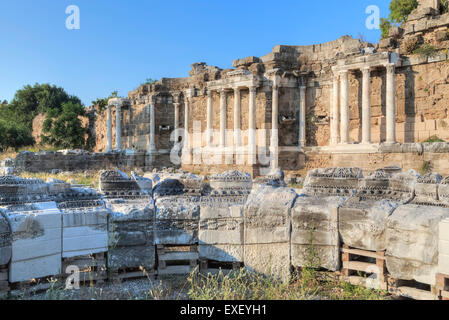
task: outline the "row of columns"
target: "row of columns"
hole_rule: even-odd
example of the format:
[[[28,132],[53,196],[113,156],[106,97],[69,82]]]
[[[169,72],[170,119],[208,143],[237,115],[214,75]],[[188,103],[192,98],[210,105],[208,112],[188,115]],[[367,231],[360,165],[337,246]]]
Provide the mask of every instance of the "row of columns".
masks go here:
[[[116,101],[108,102],[107,111],[107,143],[106,152],[110,152],[113,150],[112,145],[112,107],[115,106],[116,110],[116,130],[115,137],[116,135],[115,147],[115,151],[121,151],[121,110],[122,104]],[[150,97],[150,98],[147,102],[146,108],[149,115],[150,121],[150,125],[149,132],[150,130],[149,139],[149,146],[147,151],[150,155],[156,151],[155,136],[155,101],[154,97]]]
[[[349,89],[348,76],[349,70],[340,70],[333,78],[331,117],[330,129],[331,133],[331,145],[337,145],[338,143],[345,144],[349,144],[349,106],[348,93]],[[395,85],[395,64],[386,64],[386,71],[386,143],[396,143],[395,122],[395,95],[394,91]],[[370,93],[370,86],[371,82],[370,73],[371,71],[369,66],[361,67],[362,75],[362,144],[371,144],[371,116]],[[340,132],[337,131],[340,124]]]
[[[257,86],[249,86],[249,121],[248,126],[249,130],[248,143],[248,160],[249,164],[255,164],[257,151],[256,142],[256,98]],[[233,87],[234,95],[234,146],[238,147],[241,146],[241,87]],[[219,146],[223,149],[226,145],[226,135],[227,113],[227,94],[228,90],[223,88],[224,89],[217,90],[220,95],[220,119]],[[206,118],[207,122],[207,129],[206,133],[207,139],[207,147],[212,147],[213,141],[213,115],[212,90],[207,90],[207,114]]]

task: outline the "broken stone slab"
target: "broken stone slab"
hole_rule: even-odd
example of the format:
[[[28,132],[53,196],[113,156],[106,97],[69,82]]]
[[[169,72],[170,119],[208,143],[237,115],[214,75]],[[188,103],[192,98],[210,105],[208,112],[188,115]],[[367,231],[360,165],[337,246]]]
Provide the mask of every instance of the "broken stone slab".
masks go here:
[[[140,176],[136,173],[133,171],[131,174],[132,179],[137,183],[140,189],[144,194],[148,194],[150,195],[152,194],[152,190],[153,182],[151,179]]]
[[[414,186],[419,175],[414,171],[395,173],[391,173],[384,170],[377,170],[369,176],[361,180],[359,189],[356,196],[349,199],[339,210],[339,230],[341,238],[344,244],[358,249],[373,251],[385,251],[387,246],[386,237],[387,219],[399,205],[408,203],[413,199],[414,191]]]
[[[9,262],[11,258],[12,251],[11,244],[11,230],[8,219],[6,217],[5,213],[1,211],[0,212],[0,266],[3,265],[7,265]]]
[[[108,201],[107,207],[110,211],[109,222],[109,240],[108,267],[114,269],[135,268],[142,267],[148,271],[154,268],[155,264],[154,230],[155,218],[155,209],[153,200],[151,199],[127,200],[116,200]]]
[[[415,195],[411,203],[418,205],[442,205],[439,201],[438,194],[438,187],[443,178],[437,173],[431,173],[417,179],[417,183],[415,185]]]
[[[57,204],[62,214],[62,258],[68,258],[106,252],[108,251],[108,212],[102,200],[98,199],[94,200],[80,200],[73,202],[62,202]]]
[[[445,275],[449,275],[449,219],[445,219],[440,222],[439,227],[439,249],[438,268],[438,272]]]
[[[316,169],[308,172],[307,176],[304,183],[304,193],[311,196],[322,196],[326,197],[331,196],[351,196],[356,194],[360,179],[363,177],[362,170],[359,168],[329,168],[325,169]]]
[[[155,241],[155,244],[160,245],[192,245],[198,243],[198,234],[200,211],[200,204],[189,197],[179,197],[172,197],[158,198],[155,203],[156,207]]]
[[[387,229],[386,233],[387,243],[386,259],[387,269],[393,278],[404,280],[414,280],[434,286],[438,267],[438,259],[439,225],[441,221],[449,217],[449,208],[408,204],[401,206],[394,211],[391,216],[387,218]]]
[[[247,196],[251,193],[252,185],[252,179],[250,173],[244,173],[237,171],[233,170],[231,171],[227,171],[221,174],[212,175],[210,178],[211,195],[222,196],[232,196],[236,195],[241,196]]]
[[[258,63],[262,61],[257,57],[251,56],[242,59],[238,59],[234,60],[232,64],[234,68],[245,67],[247,67],[254,63]]]
[[[293,189],[287,188],[278,188],[271,186],[264,186],[253,190],[248,199],[244,209],[244,222],[245,226],[244,239],[245,243],[244,250],[244,262],[248,269],[263,274],[281,278],[284,281],[288,281],[290,277],[290,244],[291,210],[296,199],[297,195]]]
[[[445,177],[438,186],[438,198],[440,203],[444,206],[449,207],[449,177]]]
[[[162,197],[173,196],[184,196],[197,197],[201,196],[203,187],[202,182],[202,177],[191,174],[185,173],[181,173],[183,174],[168,175],[158,183],[154,186],[153,196],[155,200]]]
[[[7,217],[10,222],[12,237],[12,254],[9,272],[9,280],[11,283],[27,281],[48,276],[53,276],[61,273],[62,251],[62,218],[55,202],[43,202],[29,205],[9,206],[5,208]]]
[[[338,209],[347,199],[343,197],[298,197],[292,210],[291,258],[293,267],[303,267],[324,268],[329,270],[336,271],[340,269],[340,245],[338,227]]]
[[[276,187],[287,187],[287,186],[284,180],[284,172],[279,168],[272,170],[266,175],[256,178],[253,183],[253,187],[255,188],[259,188],[266,185]]]
[[[244,246],[243,235],[244,231],[243,224],[243,205],[228,203],[211,203],[209,202],[201,205],[200,211],[199,234],[199,255],[201,259],[211,260],[225,262],[243,262],[243,244]]]
[[[121,171],[117,170],[103,170],[100,174],[100,191],[107,196],[118,197],[123,196],[127,196],[140,195],[140,189],[138,184],[134,179],[129,178],[127,174]]]

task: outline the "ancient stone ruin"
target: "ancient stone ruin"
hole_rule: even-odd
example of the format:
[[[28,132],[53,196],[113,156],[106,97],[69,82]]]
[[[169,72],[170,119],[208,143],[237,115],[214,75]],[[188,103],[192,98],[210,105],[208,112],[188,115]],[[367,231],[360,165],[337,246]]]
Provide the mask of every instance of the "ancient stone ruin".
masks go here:
[[[121,279],[150,275],[188,274],[196,269],[210,271],[222,266],[233,269],[243,266],[254,272],[289,280],[294,270],[309,267],[341,272],[348,281],[361,284],[364,278],[351,273],[356,271],[364,273],[380,287],[393,293],[410,297],[432,299],[447,295],[447,288],[443,284],[449,273],[446,248],[449,213],[446,188],[448,180],[435,173],[422,176],[413,171],[401,172],[396,168],[380,169],[364,178],[361,168],[329,168],[309,171],[303,191],[290,189],[280,182],[281,172],[273,173],[271,180],[253,181],[250,174],[232,171],[210,176],[205,182],[201,177],[183,172],[161,174],[157,182],[134,173],[130,177],[121,171],[103,171],[100,176],[100,191],[75,186],[53,179],[47,181],[7,176],[0,178],[1,213],[0,218],[0,269],[2,276],[1,288],[4,293],[32,279],[67,275],[67,268],[93,257],[97,261],[96,280]]]

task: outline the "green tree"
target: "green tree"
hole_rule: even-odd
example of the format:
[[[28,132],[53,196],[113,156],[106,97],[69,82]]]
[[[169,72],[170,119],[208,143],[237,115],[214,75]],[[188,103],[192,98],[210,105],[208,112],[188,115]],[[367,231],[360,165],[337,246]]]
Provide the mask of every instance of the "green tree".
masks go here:
[[[0,118],[9,121],[22,125],[31,133],[32,129],[32,122],[35,116],[39,113],[46,113],[48,110],[53,109],[61,110],[63,103],[70,102],[81,104],[80,99],[75,96],[70,95],[62,88],[50,85],[51,84],[35,84],[34,86],[28,85],[17,91],[12,101],[8,105],[4,106],[0,109]]]
[[[82,123],[80,117],[86,115],[86,110],[80,103],[67,102],[62,104],[62,111],[60,112],[56,109],[52,109],[47,112],[47,116],[43,124],[42,142],[59,148],[78,149],[84,148],[86,141],[85,136],[88,131],[88,129],[82,126]]]
[[[391,27],[391,22],[386,18],[381,18],[380,21],[380,28],[382,33],[381,34],[381,38],[384,39],[388,37],[389,35],[389,31]]]
[[[0,152],[6,151],[9,148],[13,148],[16,152],[20,147],[27,146],[34,144],[34,140],[29,133],[27,129],[22,126],[2,120],[0,120]]]
[[[401,24],[406,21],[408,16],[413,10],[417,8],[419,4],[417,0],[392,0],[389,7],[390,9],[390,13],[389,18],[390,22],[397,24]]]
[[[389,6],[390,12],[388,18],[381,18],[380,24],[380,28],[382,33],[382,39],[389,37],[389,31],[392,26],[400,25],[407,21],[408,16],[413,10],[417,8],[419,4],[417,0],[392,0]]]

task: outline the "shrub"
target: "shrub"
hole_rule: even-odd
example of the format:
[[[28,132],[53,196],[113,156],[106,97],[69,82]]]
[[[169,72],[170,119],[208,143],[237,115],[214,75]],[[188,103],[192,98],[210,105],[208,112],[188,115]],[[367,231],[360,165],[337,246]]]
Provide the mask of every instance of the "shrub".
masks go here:
[[[437,136],[433,136],[424,141],[424,143],[430,143],[445,142],[445,141],[441,139]]]
[[[417,48],[413,51],[413,54],[415,54],[426,57],[430,57],[435,56],[438,52],[439,50],[435,47],[432,45],[428,43],[426,43]]]

